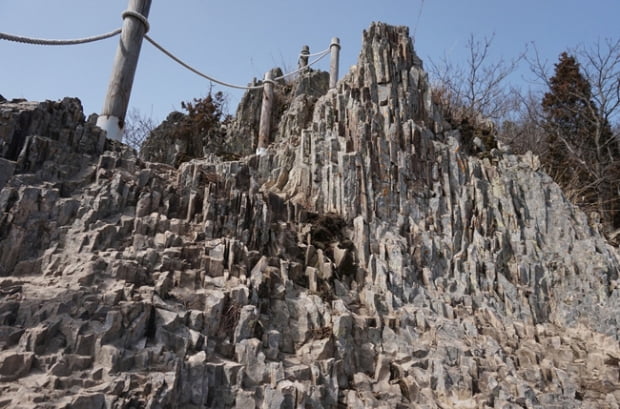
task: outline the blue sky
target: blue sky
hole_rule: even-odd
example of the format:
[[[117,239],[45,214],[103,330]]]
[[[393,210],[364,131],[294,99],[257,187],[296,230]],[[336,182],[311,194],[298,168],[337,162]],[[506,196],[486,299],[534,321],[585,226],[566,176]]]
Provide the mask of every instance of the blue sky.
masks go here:
[[[424,60],[438,59],[445,55],[456,62],[463,58],[465,41],[471,32],[480,37],[495,35],[491,57],[509,59],[519,54],[528,42],[534,42],[541,55],[553,63],[563,50],[582,44],[589,45],[598,39],[620,37],[617,20],[620,15],[620,0],[522,0],[518,1],[484,0],[322,0],[305,1],[283,0],[177,0],[153,0],[150,16],[150,36],[193,66],[221,80],[244,85],[276,65],[294,70],[301,45],[308,44],[312,52],[327,48],[332,37],[341,38],[341,76],[356,62],[360,47],[362,31],[373,21],[409,26],[418,55]],[[7,98],[26,98],[31,100],[60,99],[67,95],[81,98],[87,115],[101,109],[118,41],[115,37],[97,43],[66,47],[33,46],[0,41],[0,94]],[[127,6],[128,0],[0,0],[0,32],[46,38],[76,38],[108,32],[121,26],[120,14]],[[129,106],[160,122],[171,110],[180,109],[180,102],[207,95],[210,83],[182,68],[145,42],[143,47]],[[243,91],[214,86],[229,95],[230,111],[234,111]],[[526,71],[525,66],[510,79],[516,83],[525,84]],[[317,66],[328,70],[327,58]]]

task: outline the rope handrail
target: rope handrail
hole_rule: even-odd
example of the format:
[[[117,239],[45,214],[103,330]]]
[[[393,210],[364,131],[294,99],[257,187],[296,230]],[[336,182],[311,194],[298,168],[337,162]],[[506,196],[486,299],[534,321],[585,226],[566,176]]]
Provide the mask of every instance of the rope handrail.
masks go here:
[[[113,31],[99,35],[90,37],[74,39],[50,39],[34,38],[9,34],[0,32],[0,39],[27,44],[42,45],[52,45],[56,46],[61,45],[75,45],[88,43],[110,38],[122,32],[120,28]]]
[[[121,16],[123,20],[127,17],[133,17],[137,19],[143,25],[145,30],[145,35],[150,29],[150,24],[147,18],[143,15],[135,11],[131,10],[127,10],[123,12]]]
[[[325,53],[329,52],[331,47],[328,47],[328,48],[319,52],[314,53],[310,54],[311,53],[307,54],[301,53],[300,52],[299,57],[313,57],[321,55]]]
[[[319,55],[321,56],[317,58],[311,62],[306,66],[300,67],[300,68],[296,70],[282,75],[278,77],[274,78],[274,81],[280,80],[293,75],[301,72],[307,69],[318,62],[330,53],[330,52],[329,48],[321,53],[317,53],[313,55]]]
[[[254,90],[263,88],[264,84],[252,86],[242,86],[233,84],[219,80],[196,69],[177,57],[154,40],[150,36],[145,34],[144,38],[159,50],[174,61],[195,74],[220,85],[232,88],[246,90]],[[321,52],[313,54],[311,55],[321,55],[307,65],[296,70],[282,75],[275,78],[271,81],[277,81],[298,73],[305,70],[322,59],[329,54],[330,50],[329,48]]]
[[[198,75],[208,80],[227,87],[245,90],[261,89],[264,85],[250,86],[241,86],[233,84],[218,80],[208,75],[203,73],[192,67],[174,55],[159,44],[149,36],[145,34],[144,38],[148,41],[159,50],[173,60],[185,68]]]
[[[110,38],[121,33],[122,29],[120,28],[110,32],[95,36],[83,38],[62,40],[63,39],[50,39],[34,38],[9,34],[0,32],[0,40],[5,40],[22,43],[40,45],[75,45],[88,43]],[[197,75],[220,85],[232,88],[244,90],[254,90],[263,88],[264,84],[252,86],[242,86],[233,84],[219,80],[200,71],[181,60],[145,33],[144,38],[160,51],[185,68]],[[330,47],[322,51],[316,53],[308,54],[301,53],[300,56],[305,57],[313,57],[318,56],[315,60],[300,68],[291,72],[276,77],[271,81],[277,81],[286,78],[304,71],[321,60],[330,53],[331,45]],[[125,11],[122,17],[138,17],[136,13]],[[140,20],[145,26],[145,32],[149,29],[148,21],[144,18]]]

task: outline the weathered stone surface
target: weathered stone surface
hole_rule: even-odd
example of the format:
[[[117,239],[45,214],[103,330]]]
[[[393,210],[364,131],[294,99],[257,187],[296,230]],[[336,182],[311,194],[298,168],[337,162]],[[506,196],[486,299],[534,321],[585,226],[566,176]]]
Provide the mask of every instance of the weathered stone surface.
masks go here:
[[[188,145],[187,141],[172,135],[178,130],[185,115],[177,110],[167,115],[166,119],[149,134],[140,150],[140,156],[143,160],[168,164],[174,166],[180,164],[186,157],[193,158],[202,156],[202,152],[188,152]],[[201,136],[196,143],[197,144],[203,141]]]
[[[33,353],[22,353],[7,352],[0,354],[0,382],[8,382],[13,381],[27,375],[31,369],[34,355]]]
[[[540,168],[534,155],[516,156],[492,149],[483,160],[464,151],[458,130],[448,128],[430,99],[429,86],[406,29],[374,23],[365,33],[359,61],[334,90],[316,92],[292,86],[293,103],[281,109],[266,156],[254,156],[248,147],[235,162],[212,155],[173,166],[140,160],[130,148],[101,139],[101,133],[84,119],[75,99],[56,103],[0,102],[0,167],[11,173],[0,176],[0,406],[27,408],[297,408],[419,408],[617,407],[620,397],[618,251],[605,241]]]

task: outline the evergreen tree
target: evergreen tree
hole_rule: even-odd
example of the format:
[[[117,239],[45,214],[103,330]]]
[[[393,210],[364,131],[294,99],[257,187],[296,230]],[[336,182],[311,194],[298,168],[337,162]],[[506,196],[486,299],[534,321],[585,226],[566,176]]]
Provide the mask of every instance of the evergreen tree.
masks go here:
[[[549,90],[542,99],[542,106],[545,117],[544,127],[547,133],[548,150],[545,161],[550,172],[560,184],[570,183],[576,176],[584,171],[581,167],[575,168],[566,167],[571,162],[583,158],[593,132],[590,119],[591,89],[590,85],[580,72],[578,63],[574,57],[565,52],[560,55],[559,61],[555,66],[554,76],[549,79]]]
[[[549,79],[549,90],[542,99],[542,107],[545,119],[544,126],[547,138],[547,148],[542,158],[548,172],[564,189],[573,201],[590,211],[597,211],[610,226],[617,227],[618,221],[618,182],[617,171],[618,151],[609,122],[600,112],[593,100],[591,86],[580,70],[579,64],[575,57],[564,52],[560,56],[559,61],[555,66],[554,76]]]

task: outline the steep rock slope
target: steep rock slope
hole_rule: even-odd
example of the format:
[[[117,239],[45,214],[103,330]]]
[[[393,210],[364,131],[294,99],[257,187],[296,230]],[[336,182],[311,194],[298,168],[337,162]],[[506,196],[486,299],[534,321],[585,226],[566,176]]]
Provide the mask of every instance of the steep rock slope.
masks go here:
[[[178,168],[139,160],[127,147],[105,139],[91,121],[85,122],[78,101],[67,99],[59,103],[2,102],[0,108],[0,407],[21,408],[458,408],[619,407],[620,391],[618,255],[538,167],[535,156],[518,157],[494,150],[485,160],[464,153],[458,131],[449,129],[430,100],[428,83],[405,28],[374,24],[364,33],[359,62],[335,88],[312,103],[312,122],[296,121],[293,112],[303,112],[303,98],[286,113],[274,134],[280,135],[264,156],[247,156],[238,161],[223,161],[214,156],[185,163]]]

